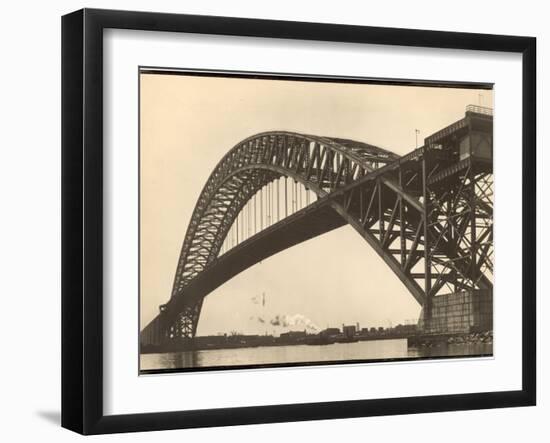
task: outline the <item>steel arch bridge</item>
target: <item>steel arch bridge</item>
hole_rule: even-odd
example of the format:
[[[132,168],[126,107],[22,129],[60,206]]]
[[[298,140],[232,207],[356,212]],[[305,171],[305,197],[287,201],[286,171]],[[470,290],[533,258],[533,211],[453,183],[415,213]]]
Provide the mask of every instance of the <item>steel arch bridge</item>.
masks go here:
[[[471,292],[492,292],[493,238],[492,112],[485,108],[469,106],[464,118],[426,138],[423,146],[402,157],[376,146],[347,139],[315,136],[282,131],[260,133],[241,141],[224,156],[212,172],[197,201],[182,246],[170,299],[141,333],[141,344],[160,344],[168,340],[194,337],[204,297],[226,281],[256,263],[287,248],[346,224],[351,225],[395,273],[422,307],[421,320],[425,326],[432,318],[433,302],[442,293]]]

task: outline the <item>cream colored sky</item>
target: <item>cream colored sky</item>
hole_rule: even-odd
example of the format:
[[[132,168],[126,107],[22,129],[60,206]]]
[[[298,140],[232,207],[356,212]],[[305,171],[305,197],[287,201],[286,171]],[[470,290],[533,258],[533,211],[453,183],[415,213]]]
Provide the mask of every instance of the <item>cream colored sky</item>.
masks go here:
[[[309,82],[150,74],[141,74],[141,310],[140,315],[142,327],[157,314],[159,305],[168,301],[180,250],[195,203],[209,175],[223,155],[241,140],[256,133],[272,130],[287,130],[310,134],[348,138],[384,147],[402,155],[415,148],[415,128],[419,128],[421,139],[461,118],[467,104],[493,105],[492,90]],[[417,318],[420,307],[398,279],[352,228],[347,226],[282,252],[245,271],[206,297],[198,329],[199,336],[237,330],[245,333],[282,332],[250,318],[260,316],[267,320],[281,314],[303,314],[321,328],[359,322],[362,326],[385,326]],[[266,292],[266,306],[262,308],[250,299]]]

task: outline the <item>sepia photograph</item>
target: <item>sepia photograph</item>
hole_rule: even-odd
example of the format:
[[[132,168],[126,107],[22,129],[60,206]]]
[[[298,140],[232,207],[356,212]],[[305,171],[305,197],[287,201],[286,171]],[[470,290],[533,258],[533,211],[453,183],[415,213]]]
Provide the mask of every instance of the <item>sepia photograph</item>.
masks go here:
[[[139,80],[139,373],[144,374],[234,369],[385,362],[407,362],[430,359],[493,357],[493,197],[493,84],[462,83],[194,70],[140,67]]]

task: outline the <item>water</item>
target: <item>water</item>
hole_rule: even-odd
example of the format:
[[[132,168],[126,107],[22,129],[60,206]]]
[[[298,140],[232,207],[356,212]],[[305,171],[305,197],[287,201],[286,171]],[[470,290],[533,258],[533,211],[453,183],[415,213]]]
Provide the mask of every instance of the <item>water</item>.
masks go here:
[[[141,370],[151,371],[156,370],[170,369],[209,368],[214,367],[272,365],[272,364],[330,362],[357,360],[375,360],[432,357],[450,357],[480,355],[492,355],[492,344],[485,344],[481,343],[441,345],[430,348],[407,349],[407,339],[397,339],[393,340],[382,340],[364,341],[349,343],[338,343],[327,345],[308,345],[270,346],[246,348],[218,349],[151,354],[141,354]]]

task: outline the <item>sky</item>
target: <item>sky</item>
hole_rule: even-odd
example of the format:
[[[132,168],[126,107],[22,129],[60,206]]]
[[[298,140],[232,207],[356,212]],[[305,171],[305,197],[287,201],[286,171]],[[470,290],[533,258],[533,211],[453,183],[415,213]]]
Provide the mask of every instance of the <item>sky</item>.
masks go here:
[[[158,306],[168,301],[181,248],[196,201],[210,174],[223,155],[242,140],[259,132],[279,130],[352,139],[383,147],[402,156],[415,148],[415,129],[420,130],[419,145],[429,135],[463,117],[468,103],[492,107],[494,94],[490,90],[367,84],[329,83],[225,77],[206,77],[142,73],[140,81],[140,227],[140,320],[142,329],[158,312]],[[350,226],[345,226],[286,250],[257,264],[225,283],[205,298],[196,335],[225,333],[278,334],[290,329],[303,330],[306,324],[321,329],[359,323],[360,327],[387,326],[416,321],[421,308],[409,292],[383,261]],[[285,316],[294,327],[273,326],[269,321]],[[265,293],[265,306],[259,301]]]

